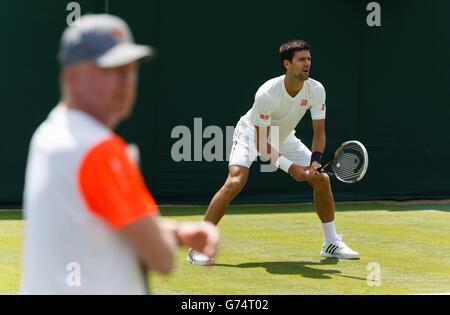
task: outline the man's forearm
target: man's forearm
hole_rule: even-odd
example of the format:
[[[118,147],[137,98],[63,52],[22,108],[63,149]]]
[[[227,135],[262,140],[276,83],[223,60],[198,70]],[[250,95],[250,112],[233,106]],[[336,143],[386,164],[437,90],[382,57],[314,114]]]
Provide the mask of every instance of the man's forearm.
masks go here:
[[[323,135],[314,135],[312,142],[312,146],[311,151],[313,152],[317,151],[322,153],[323,154],[325,150],[326,144],[326,138],[325,134],[321,134]]]

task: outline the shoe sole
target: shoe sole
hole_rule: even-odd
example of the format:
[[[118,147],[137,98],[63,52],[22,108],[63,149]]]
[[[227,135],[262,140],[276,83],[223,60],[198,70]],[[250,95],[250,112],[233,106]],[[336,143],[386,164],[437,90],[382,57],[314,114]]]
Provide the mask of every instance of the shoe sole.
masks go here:
[[[358,256],[344,257],[336,256],[338,255],[333,255],[323,252],[322,253],[321,251],[320,256],[328,258],[333,258],[349,260],[358,260],[361,258]]]
[[[214,261],[210,261],[203,263],[199,262],[194,260],[189,257],[186,258],[188,259],[186,259],[188,263],[195,265],[204,266],[210,266],[214,264]]]

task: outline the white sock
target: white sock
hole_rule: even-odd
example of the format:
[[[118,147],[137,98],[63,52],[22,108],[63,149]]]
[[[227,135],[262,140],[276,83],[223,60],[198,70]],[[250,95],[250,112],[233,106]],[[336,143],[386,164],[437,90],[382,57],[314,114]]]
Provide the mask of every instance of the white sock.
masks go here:
[[[331,241],[337,238],[335,223],[335,221],[333,221],[326,223],[322,223],[323,228],[325,236],[326,241]]]

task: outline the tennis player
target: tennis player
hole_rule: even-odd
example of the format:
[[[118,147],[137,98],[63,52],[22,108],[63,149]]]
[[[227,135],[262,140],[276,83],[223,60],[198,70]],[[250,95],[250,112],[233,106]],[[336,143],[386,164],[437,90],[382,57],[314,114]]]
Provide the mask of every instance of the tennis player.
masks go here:
[[[150,47],[135,44],[128,26],[120,18],[109,15],[87,15],[80,18],[80,26],[67,28],[62,37],[59,58],[62,70],[60,75],[62,99],[32,136],[27,164],[24,197],[24,205],[26,222],[23,260],[22,293],[27,294],[143,294],[148,293],[146,268],[167,275],[173,270],[177,246],[192,247],[208,256],[215,254],[218,241],[218,229],[211,224],[204,225],[186,222],[179,223],[164,221],[159,217],[159,210],[127,148],[126,142],[112,131],[117,125],[131,113],[136,93],[138,61],[154,56],[154,50]]]
[[[213,198],[207,210],[204,221],[217,225],[223,216],[231,201],[238,195],[245,185],[248,177],[250,167],[258,153],[270,159],[273,164],[287,173],[298,182],[306,182],[314,189],[314,207],[322,223],[324,234],[324,240],[320,255],[324,257],[333,257],[341,259],[359,259],[359,254],[347,246],[342,240],[342,235],[337,235],[335,223],[335,207],[328,174],[316,171],[321,165],[322,155],[325,149],[326,140],[325,125],[326,108],[325,101],[325,89],[321,83],[309,77],[311,66],[310,45],[303,40],[290,40],[281,46],[279,50],[281,61],[285,70],[285,75],[274,78],[263,84],[257,92],[253,106],[239,121],[235,129],[232,149],[230,154],[228,178],[223,186]],[[311,150],[304,145],[295,135],[295,129],[308,110],[310,111],[314,133]],[[191,249],[188,255],[188,261],[194,264],[207,265],[213,262],[208,256]]]

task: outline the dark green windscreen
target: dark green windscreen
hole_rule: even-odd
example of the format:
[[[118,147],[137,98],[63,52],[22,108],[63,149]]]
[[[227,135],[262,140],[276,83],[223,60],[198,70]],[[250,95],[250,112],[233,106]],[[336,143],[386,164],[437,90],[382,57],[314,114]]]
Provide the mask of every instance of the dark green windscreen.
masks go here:
[[[187,126],[192,132],[192,160],[195,145],[202,147],[210,140],[194,133],[194,120],[201,117],[203,133],[208,126],[218,126],[224,133],[227,126],[234,126],[252,105],[255,92],[266,80],[283,74],[278,55],[278,47],[289,38],[306,39],[312,46],[312,78],[322,82],[327,91],[327,153],[331,154],[335,147],[345,140],[357,139],[366,145],[370,158],[369,171],[362,182],[350,186],[333,181],[335,200],[450,198],[449,169],[445,166],[450,157],[448,130],[450,90],[450,1],[381,1],[381,27],[369,27],[366,23],[368,1],[323,0],[319,1],[169,1],[128,1],[108,0],[109,12],[123,17],[130,24],[137,42],[154,45],[160,53],[156,63],[142,65],[140,72],[139,95],[133,116],[119,127],[118,131],[127,141],[137,143],[141,150],[142,168],[146,181],[157,201],[161,203],[207,203],[227,177],[227,161],[173,161],[171,148],[177,140],[170,136],[176,126]],[[65,27],[68,1],[33,1],[17,0],[9,2],[0,13],[0,20],[3,43],[0,54],[3,61],[0,145],[1,162],[0,203],[5,206],[21,204],[28,143],[33,132],[59,99],[56,54],[61,33]],[[248,184],[235,202],[262,202],[308,201],[312,198],[311,189],[305,184],[296,184],[285,172],[261,173],[258,161],[252,168]],[[308,114],[297,127],[297,135],[309,147],[312,137],[311,121]],[[105,1],[79,1],[83,13],[105,11]],[[226,152],[231,142],[224,137],[222,151]]]

